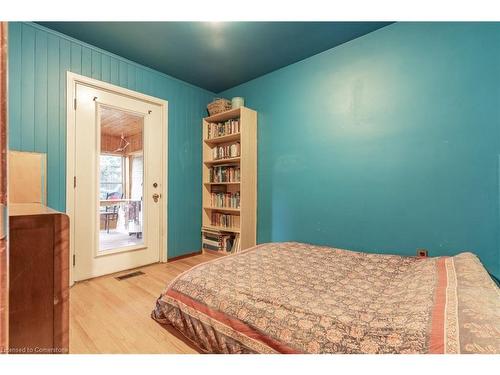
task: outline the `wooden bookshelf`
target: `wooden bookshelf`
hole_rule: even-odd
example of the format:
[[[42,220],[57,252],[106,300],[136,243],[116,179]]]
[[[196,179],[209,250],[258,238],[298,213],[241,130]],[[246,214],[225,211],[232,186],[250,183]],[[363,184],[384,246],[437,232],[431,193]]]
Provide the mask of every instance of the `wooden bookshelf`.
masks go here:
[[[207,166],[225,164],[236,164],[236,165],[240,163],[241,159],[240,157],[234,157],[232,158],[224,158],[212,160],[208,160],[204,161],[204,164]],[[235,140],[235,142],[239,141],[240,140]]]
[[[237,118],[240,116],[240,112],[242,108],[252,111],[251,110],[245,107],[241,107],[241,108],[233,109],[207,117],[203,120],[209,123],[214,123],[223,122],[228,120]]]
[[[219,114],[204,118],[202,122],[203,130],[203,153],[202,220],[202,230],[219,231],[223,233],[229,233],[240,234],[240,251],[256,245],[257,178],[257,113],[249,108],[243,107],[237,109],[233,109]],[[210,170],[215,167],[240,167],[240,181],[216,182],[210,181]],[[211,193],[215,190],[233,194],[239,192],[240,207],[214,207],[211,203]],[[208,132],[209,124],[223,123],[230,120],[239,120],[239,132],[208,138]],[[213,159],[213,148],[222,147],[236,143],[240,143],[240,155],[224,159]],[[229,215],[239,216],[239,227],[225,227],[213,225],[212,216],[213,212]]]
[[[205,229],[217,231],[233,233],[241,233],[241,231],[239,229],[235,228],[231,228],[216,226],[210,225],[206,225],[202,228]]]
[[[205,182],[204,185],[238,185],[241,183],[239,182]]]
[[[235,212],[239,213],[240,211],[240,209],[239,208],[225,207],[213,207],[208,206],[204,207],[204,209],[209,210],[229,212]]]
[[[205,139],[204,142],[210,146],[222,143],[226,143],[228,142],[240,140],[241,133],[235,133],[235,134],[231,134],[224,136],[214,138],[210,139]]]

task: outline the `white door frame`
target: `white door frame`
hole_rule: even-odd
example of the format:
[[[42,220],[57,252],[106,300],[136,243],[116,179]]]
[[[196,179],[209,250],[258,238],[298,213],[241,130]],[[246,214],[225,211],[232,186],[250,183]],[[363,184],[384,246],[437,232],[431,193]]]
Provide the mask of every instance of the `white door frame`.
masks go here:
[[[168,161],[168,102],[164,100],[111,84],[67,71],[67,145],[66,168],[66,213],[70,219],[70,250],[69,254],[70,258],[70,285],[74,285],[73,271],[74,267],[73,262],[75,252],[74,235],[75,231],[74,220],[74,198],[75,154],[76,96],[76,85],[80,84],[135,99],[154,104],[160,106],[162,113],[161,117],[162,129],[162,188],[161,192],[162,196],[161,202],[163,203],[160,208],[160,220],[161,226],[160,235],[159,258],[160,262],[166,262],[168,258],[167,254],[168,250],[167,242],[168,228]]]

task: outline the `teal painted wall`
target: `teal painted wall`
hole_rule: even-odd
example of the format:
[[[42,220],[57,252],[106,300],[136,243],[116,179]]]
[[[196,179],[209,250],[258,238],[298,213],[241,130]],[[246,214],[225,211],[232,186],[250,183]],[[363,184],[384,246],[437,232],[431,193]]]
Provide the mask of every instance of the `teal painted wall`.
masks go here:
[[[205,114],[206,103],[210,101],[214,94],[76,40],[34,24],[13,22],[9,25],[9,147],[14,150],[46,152],[48,168],[48,206],[65,211],[66,131],[66,70],[167,100],[169,104],[169,154],[168,213],[169,217],[168,238],[169,258],[200,250],[201,203],[201,119]]]
[[[259,111],[258,242],[294,240],[360,250],[414,255],[417,247],[429,248],[431,255],[450,255],[467,249],[475,252],[490,272],[500,277],[499,235],[500,73],[500,23],[396,23],[310,58],[224,92],[225,97],[245,96],[247,106]]]

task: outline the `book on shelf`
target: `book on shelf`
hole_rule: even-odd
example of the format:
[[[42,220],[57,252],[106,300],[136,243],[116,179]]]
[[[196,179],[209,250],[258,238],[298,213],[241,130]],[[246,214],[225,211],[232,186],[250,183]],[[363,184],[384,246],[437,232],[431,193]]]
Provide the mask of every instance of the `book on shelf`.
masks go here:
[[[218,192],[212,189],[211,196],[211,207],[216,208],[225,208],[240,209],[240,191],[234,193],[228,192]]]
[[[209,173],[209,178],[210,182],[240,182],[240,166],[215,166],[210,168]]]
[[[217,160],[224,159],[239,157],[240,155],[240,142],[233,142],[235,143],[217,146],[212,149],[212,152],[213,160]]]
[[[227,214],[218,212],[212,212],[211,219],[211,225],[213,226],[231,229],[239,229],[240,227],[240,216],[238,215]]]
[[[208,230],[210,229],[204,229],[202,232],[202,249],[208,250],[229,253],[236,249],[235,244],[235,240],[238,236],[232,233],[226,233],[222,231]]]
[[[240,132],[240,123],[239,119],[232,119],[224,122],[214,123],[208,123],[208,127],[207,138],[211,139],[228,135],[238,133]]]
[[[240,234],[236,234],[235,237],[232,248],[231,249],[231,253],[237,253],[239,252],[241,248],[240,243]]]
[[[219,245],[214,246],[207,244],[204,242],[203,245],[203,249],[214,251],[221,251]]]
[[[204,244],[214,247],[218,247],[219,245],[219,241],[214,241],[209,239],[205,239],[203,242]]]

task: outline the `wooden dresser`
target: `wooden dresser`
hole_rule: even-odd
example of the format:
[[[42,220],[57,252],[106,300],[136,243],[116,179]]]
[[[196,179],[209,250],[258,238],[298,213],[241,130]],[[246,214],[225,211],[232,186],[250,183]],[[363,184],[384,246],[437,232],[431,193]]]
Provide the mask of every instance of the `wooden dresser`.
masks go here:
[[[9,259],[10,263],[9,282],[9,353],[67,353],[69,348],[68,341],[69,329],[69,220],[67,216],[40,204],[22,203],[10,203],[9,208]]]

